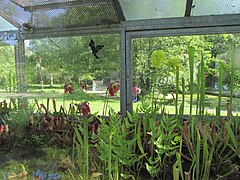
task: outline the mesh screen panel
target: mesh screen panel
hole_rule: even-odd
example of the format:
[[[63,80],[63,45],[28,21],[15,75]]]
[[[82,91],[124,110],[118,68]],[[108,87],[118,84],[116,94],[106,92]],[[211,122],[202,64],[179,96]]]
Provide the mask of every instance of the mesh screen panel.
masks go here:
[[[120,21],[112,1],[108,0],[53,0],[0,0],[1,6],[3,13],[7,15],[15,21],[19,23],[20,25],[24,23],[32,23],[36,28],[55,27],[82,26],[86,26],[112,24],[119,23]]]
[[[58,26],[62,27],[67,26],[89,26],[93,25],[112,24],[120,22],[112,4],[110,3],[105,3],[107,2],[96,5],[77,5],[72,7],[68,7],[50,10],[34,12],[33,15],[33,24],[38,27],[45,27]]]
[[[23,8],[8,0],[0,0],[0,3],[1,7],[0,12],[2,13],[6,16],[10,18],[14,21],[21,25],[22,23],[26,22],[30,22],[31,20],[31,13],[23,10]]]

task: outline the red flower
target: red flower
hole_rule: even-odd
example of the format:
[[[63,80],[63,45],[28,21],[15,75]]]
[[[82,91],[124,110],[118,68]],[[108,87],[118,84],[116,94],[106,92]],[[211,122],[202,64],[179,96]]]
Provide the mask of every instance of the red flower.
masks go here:
[[[0,134],[4,132],[5,128],[4,125],[0,125]]]
[[[70,94],[68,93],[72,94],[73,92],[73,90],[72,83],[68,83],[70,84],[65,84],[64,87],[64,93],[66,94]]]
[[[142,91],[141,90],[138,86],[134,86],[132,90],[133,92],[133,94],[137,95],[138,94]]]
[[[83,116],[87,116],[90,112],[90,110],[89,103],[87,102],[83,102],[80,104],[76,104],[78,108],[78,109],[81,113]]]
[[[108,87],[108,91],[110,95],[110,96],[114,96],[116,94],[120,87],[120,82],[118,81],[114,81],[116,82],[112,82]]]
[[[82,89],[85,93],[87,90],[87,84],[83,82],[82,81],[80,85]]]

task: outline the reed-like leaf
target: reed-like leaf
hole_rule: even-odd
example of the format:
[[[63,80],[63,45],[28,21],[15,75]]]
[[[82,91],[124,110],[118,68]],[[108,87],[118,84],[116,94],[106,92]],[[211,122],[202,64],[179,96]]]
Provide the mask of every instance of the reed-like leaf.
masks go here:
[[[179,180],[179,174],[180,176],[178,165],[178,161],[176,161],[173,166],[173,180]]]
[[[190,42],[189,41],[188,49],[189,61],[190,77],[190,115],[192,115],[193,97],[194,87],[194,55],[195,51],[194,47],[190,46]]]
[[[191,180],[191,172],[184,172],[184,174],[185,180]]]
[[[114,180],[119,180],[119,160],[120,159],[116,158],[115,163],[114,170],[115,168],[114,178],[115,176]]]
[[[208,141],[208,126],[204,126],[204,131],[205,133],[203,139],[203,151],[202,166],[201,176],[202,178],[203,174],[205,171],[207,167],[208,158],[209,154],[208,145],[207,139]]]
[[[88,154],[89,148],[88,139],[89,141],[88,130],[88,119],[85,115],[83,121],[84,125],[84,136],[83,134],[84,138],[83,136],[84,140],[84,159],[83,157],[84,161],[84,173],[83,171],[84,175],[84,179],[88,179],[89,177],[89,162],[88,158],[89,158]]]
[[[201,85],[201,73],[199,68],[197,75],[197,92],[196,107],[196,115],[199,115],[200,110],[199,105],[200,107],[200,99]]]
[[[178,118],[178,101],[179,87],[179,68],[177,65],[176,70],[176,91],[175,106],[175,114],[177,120]]]
[[[219,71],[219,88],[218,103],[217,113],[216,115],[220,121],[221,104],[222,94],[223,79],[223,76],[224,66],[222,61],[220,62]]]
[[[180,153],[177,152],[176,154],[178,166],[179,172],[182,180],[184,180],[183,169],[181,160],[181,156]],[[180,142],[180,144],[181,144],[181,143]],[[181,145],[180,146],[181,148]]]
[[[112,178],[112,133],[110,133],[108,145],[108,179],[111,180]]]
[[[52,102],[53,104],[54,114],[58,113],[57,112],[56,103],[56,101],[53,97]]]
[[[201,84],[200,99],[200,114],[199,114],[202,121],[204,119],[204,115],[205,103],[205,73],[204,62],[203,53],[201,56],[200,70]]]
[[[138,123],[137,134],[137,141],[138,147],[141,153],[144,154],[144,150],[142,145],[141,132],[141,122]]]
[[[188,51],[189,61],[190,77],[190,115],[192,115],[192,111],[193,99],[193,91],[194,83],[193,85],[194,70],[194,53],[195,51],[194,47],[190,46],[188,46]]]
[[[200,175],[200,151],[201,139],[200,134],[198,130],[199,129],[196,129],[197,137],[196,152],[196,178],[197,180],[201,178],[199,177]]]
[[[239,145],[236,137],[235,136],[233,131],[229,123],[230,122],[225,122],[225,126],[227,130],[228,134],[229,134],[233,144],[235,146],[237,153],[239,150]]]
[[[232,115],[232,104],[234,88],[234,82],[236,63],[236,45],[234,41],[233,41],[231,45],[232,50],[231,51],[231,72],[230,87],[230,115]]]
[[[179,124],[183,124],[182,121],[183,121],[184,111],[185,106],[184,108],[185,102],[185,80],[186,79],[182,78],[182,101],[179,112],[180,117],[180,121],[181,123]]]
[[[79,132],[79,130],[77,126],[76,126],[74,130],[75,138],[77,139],[74,139],[74,144],[76,145],[77,153],[77,162],[80,169],[80,172],[83,172],[83,149],[84,143],[82,138]]]

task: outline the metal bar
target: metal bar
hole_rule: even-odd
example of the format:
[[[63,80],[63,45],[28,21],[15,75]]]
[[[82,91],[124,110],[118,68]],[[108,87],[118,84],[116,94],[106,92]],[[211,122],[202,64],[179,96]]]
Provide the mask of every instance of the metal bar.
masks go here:
[[[17,92],[27,92],[27,87],[26,72],[26,68],[25,51],[25,47],[24,40],[19,36],[17,44],[15,46],[15,61],[16,69],[17,87]]]
[[[4,12],[0,10],[0,16],[10,23],[17,28],[20,28],[21,26],[19,23],[9,16],[4,13]]]
[[[109,3],[108,0],[95,0],[91,2],[74,1],[65,2],[51,3],[37,5],[31,6],[24,6],[24,10],[27,11],[31,12],[51,10],[54,9],[62,9],[71,7],[82,6],[96,6],[96,5]]]
[[[141,31],[135,32],[137,31],[128,32],[129,36],[132,38],[152,37],[169,36],[180,36],[195,35],[214,34],[224,34],[235,33],[239,33],[240,31],[240,26],[227,26],[225,27],[207,27],[197,28],[179,29],[171,29],[157,30],[145,31]]]
[[[35,28],[34,33],[23,32],[22,35],[24,38],[25,39],[39,39],[49,37],[53,38],[62,37],[76,36],[80,35],[84,36],[85,35],[104,34],[111,34],[120,33],[122,29],[123,28],[116,27],[110,27],[110,29],[108,25],[108,27],[94,26],[89,26],[91,27],[87,27],[81,28],[83,27],[77,28],[62,29],[48,28],[42,28],[36,29]]]
[[[226,27],[240,26],[240,14],[236,14],[232,15],[223,15],[207,16],[189,17],[175,18],[159,19],[145,20],[129,21],[125,21],[119,24],[105,25],[98,26],[78,27],[74,27],[62,28],[56,29],[56,27],[48,28],[36,28],[33,34],[29,34],[28,32],[23,33],[24,39],[35,39],[47,37],[64,37],[76,35],[102,34],[119,33],[123,30],[135,32],[140,31],[148,31],[161,30],[176,29],[174,30],[181,29],[188,29],[209,28],[216,27],[215,30],[219,33],[221,33],[221,28],[218,29],[218,27]],[[205,31],[202,29],[202,33],[208,33],[208,29]],[[222,33],[225,33],[224,28]]]
[[[208,27],[225,26],[229,26],[240,25],[240,14],[233,14],[229,15],[223,15],[203,16],[195,16],[175,18],[154,19],[146,20],[128,21],[122,22],[124,28],[126,28],[126,31],[151,30],[172,29],[187,28]]]
[[[21,66],[21,90],[20,88],[21,92],[27,92],[27,81],[26,76],[27,78],[26,69],[26,63],[25,48],[25,44],[23,39],[20,39],[20,50]]]
[[[19,81],[20,83],[19,68],[18,64],[19,60],[19,49],[18,51],[19,47],[19,46],[18,42],[15,46],[14,44],[14,48],[15,62],[16,76],[17,88],[16,86],[17,92],[18,92],[20,88],[19,85],[20,87]]]
[[[133,109],[132,92],[132,85],[133,87],[132,78],[132,40],[131,36],[128,35],[128,33],[126,33],[126,64],[126,94],[127,100],[126,105],[127,110],[129,113],[133,113]]]
[[[121,69],[120,90],[120,111],[122,116],[126,116],[127,105],[126,88],[127,87],[126,82],[126,50],[126,32],[123,30],[120,35],[120,51],[121,65]]]
[[[18,6],[22,8],[24,8],[24,6],[15,0],[10,0],[10,2],[11,2]]]
[[[185,16],[185,17],[189,17],[191,15],[191,11],[193,0],[187,0],[186,3]]]
[[[122,8],[118,0],[111,0],[114,5],[115,11],[116,11],[118,16],[121,21],[126,21],[126,19],[123,12]]]

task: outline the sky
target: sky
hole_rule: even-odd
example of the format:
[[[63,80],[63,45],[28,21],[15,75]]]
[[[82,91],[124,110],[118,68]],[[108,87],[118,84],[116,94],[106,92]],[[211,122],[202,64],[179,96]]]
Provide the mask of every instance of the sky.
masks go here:
[[[3,18],[0,16],[0,31],[16,30],[18,29]]]

